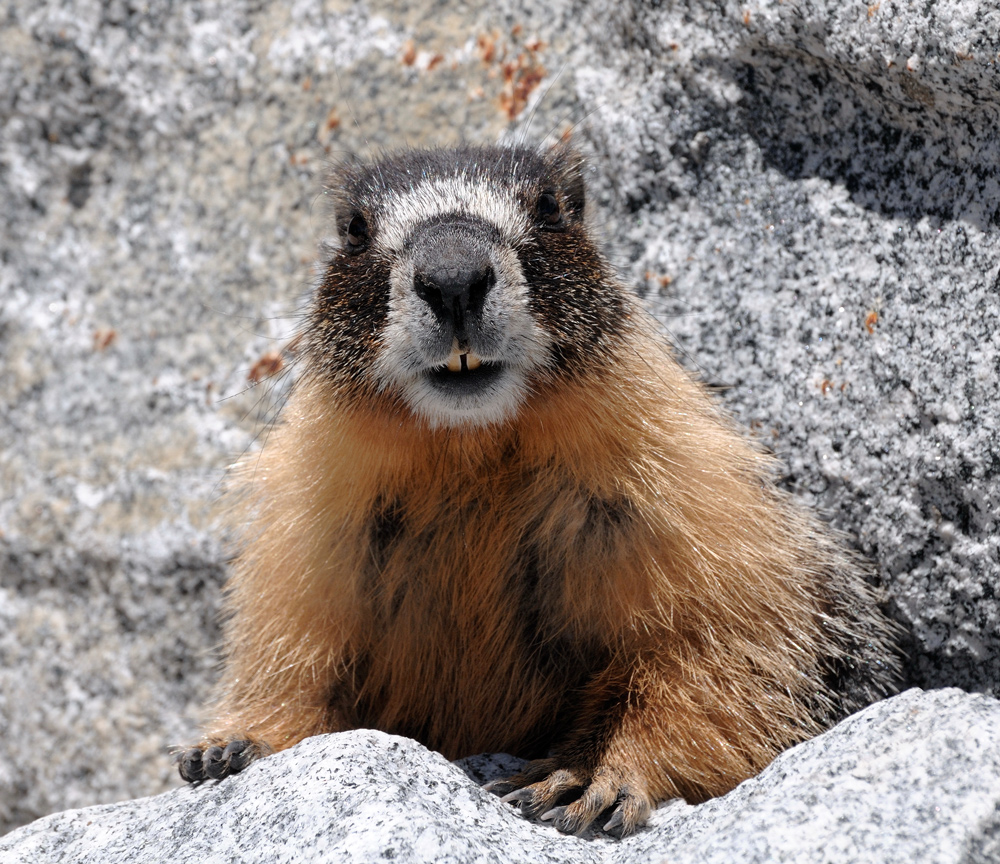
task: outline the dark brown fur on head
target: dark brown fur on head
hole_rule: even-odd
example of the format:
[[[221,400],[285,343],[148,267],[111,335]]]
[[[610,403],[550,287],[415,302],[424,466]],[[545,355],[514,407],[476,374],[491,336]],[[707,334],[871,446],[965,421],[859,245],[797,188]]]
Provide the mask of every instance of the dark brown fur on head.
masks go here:
[[[465,148],[403,154],[339,172],[334,193],[340,247],[329,260],[309,318],[306,369],[243,494],[247,541],[229,583],[226,671],[216,718],[204,743],[186,754],[181,771],[190,779],[225,775],[260,754],[290,746],[310,734],[366,726],[411,736],[451,758],[489,750],[538,757],[524,773],[496,786],[529,815],[547,814],[564,831],[583,831],[605,810],[615,831],[633,831],[655,803],[679,795],[694,801],[724,793],[765,766],[780,751],[893,688],[896,664],[891,633],[858,562],[822,524],[775,487],[773,461],[731,427],[702,386],[677,364],[652,323],[617,281],[589,235],[579,157],[564,150]]]

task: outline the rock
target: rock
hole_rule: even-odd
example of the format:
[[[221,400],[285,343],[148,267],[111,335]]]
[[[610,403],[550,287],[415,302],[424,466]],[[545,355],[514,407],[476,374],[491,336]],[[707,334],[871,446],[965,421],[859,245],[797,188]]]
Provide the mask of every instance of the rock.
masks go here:
[[[290,343],[324,223],[320,194],[325,161],[387,147],[493,140],[502,131],[535,139],[567,132],[591,156],[593,195],[613,258],[665,324],[685,360],[720,388],[720,399],[788,465],[787,486],[826,512],[870,560],[909,639],[909,683],[1000,693],[1000,259],[999,14],[992,4],[944,0],[917,8],[892,0],[866,5],[823,0],[648,4],[503,1],[444,14],[431,0],[332,7],[321,0],[251,3],[10,0],[0,27],[0,637],[0,832],[60,809],[162,791],[178,783],[168,750],[194,738],[198,711],[211,695],[217,606],[228,540],[211,521],[227,463],[254,455],[295,371]]]
[[[909,679],[922,687],[954,685],[1000,693],[1000,417],[1000,255],[1000,140],[992,133],[1000,116],[1000,12],[991,4],[944,2],[918,9],[899,3],[774,2],[746,5],[669,4],[633,17],[598,62],[577,69],[578,86],[617,228],[617,245],[627,250],[631,272],[690,364],[722,389],[727,408],[777,451],[789,468],[788,485],[830,515],[874,562],[895,614],[911,635]],[[645,63],[628,59],[641,44]]]
[[[550,824],[528,822],[475,783],[510,769],[513,763],[477,760],[475,782],[441,757],[410,740],[366,730],[311,738],[224,781],[172,791],[156,797],[66,812],[37,821],[0,839],[0,858],[11,862],[94,864],[158,862],[385,862],[594,862],[668,860],[674,864],[822,862],[960,862],[997,860],[996,828],[1000,802],[1000,701],[955,690],[928,692],[913,690],[860,712],[823,735],[783,754],[764,772],[723,797],[696,807],[672,801],[653,813],[649,827],[622,841],[604,836],[588,839],[560,835]]]

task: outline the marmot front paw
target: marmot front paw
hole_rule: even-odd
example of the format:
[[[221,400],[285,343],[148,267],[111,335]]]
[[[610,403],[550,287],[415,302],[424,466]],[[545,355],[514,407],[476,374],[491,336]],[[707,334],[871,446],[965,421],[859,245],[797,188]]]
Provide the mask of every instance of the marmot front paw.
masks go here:
[[[180,775],[186,782],[197,783],[211,779],[218,780],[241,771],[253,761],[264,755],[266,751],[260,744],[248,739],[230,740],[226,745],[205,743],[180,753],[178,765]]]
[[[555,759],[541,759],[529,763],[523,772],[508,778],[494,781],[486,786],[487,790],[502,796],[502,801],[518,805],[524,816],[552,822],[560,831],[579,835],[587,831],[602,813],[611,811],[608,820],[601,826],[604,831],[623,837],[632,833],[645,822],[652,808],[651,798],[645,791],[645,783],[632,772],[609,766],[599,766],[591,771],[580,768],[559,768]],[[560,803],[575,795],[579,796],[570,803]]]

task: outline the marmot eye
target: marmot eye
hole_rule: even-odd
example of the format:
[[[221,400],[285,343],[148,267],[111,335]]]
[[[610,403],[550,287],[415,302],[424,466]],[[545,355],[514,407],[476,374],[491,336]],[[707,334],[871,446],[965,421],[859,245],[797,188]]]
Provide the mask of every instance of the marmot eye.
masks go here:
[[[367,245],[369,238],[368,228],[366,220],[360,214],[353,217],[348,226],[346,238],[348,246],[348,251],[360,251]]]
[[[545,222],[552,225],[558,224],[561,221],[562,217],[558,200],[552,192],[544,192],[539,195],[536,207],[539,217]]]

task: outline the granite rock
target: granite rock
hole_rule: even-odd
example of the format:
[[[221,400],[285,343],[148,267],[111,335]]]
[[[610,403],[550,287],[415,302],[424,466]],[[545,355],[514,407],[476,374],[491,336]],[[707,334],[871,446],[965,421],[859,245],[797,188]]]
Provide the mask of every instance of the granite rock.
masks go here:
[[[242,775],[145,799],[66,812],[42,819],[0,839],[0,859],[11,864],[187,862],[382,862],[388,859],[412,862],[613,862],[667,860],[676,864],[767,864],[777,861],[841,864],[997,861],[996,826],[1000,803],[1000,701],[955,690],[911,691],[866,709],[820,737],[786,752],[758,777],[745,782],[728,795],[696,807],[674,800],[655,811],[647,828],[621,841],[602,835],[583,838],[560,835],[550,824],[530,823],[475,784],[509,770],[517,760],[467,759],[468,774],[411,740],[366,730],[316,737],[251,766]]]
[[[609,62],[581,69],[576,79],[601,165],[615,165],[607,184],[629,270],[691,364],[722,389],[727,407],[779,453],[788,467],[788,485],[829,515],[874,563],[895,615],[910,635],[908,675],[919,686],[960,686],[997,693],[1000,682],[1000,320],[1000,141],[994,133],[1000,113],[1000,13],[989,3],[898,4],[776,3],[671,5],[631,17]],[[622,62],[623,50],[642,44],[646,63]]]
[[[178,783],[168,750],[194,737],[199,709],[211,694],[219,589],[225,575],[226,539],[211,517],[229,462],[254,456],[295,372],[290,346],[325,226],[321,181],[328,161],[394,147],[569,134],[591,159],[591,185],[609,252],[670,332],[684,361],[717,387],[728,410],[783,458],[788,487],[818,507],[868,556],[908,637],[910,684],[1000,691],[1000,391],[1000,144],[998,140],[1000,27],[993,4],[951,0],[922,4],[820,0],[657,4],[514,0],[446,9],[430,0],[350,2],[8,0],[0,17],[0,518],[0,832],[56,810],[163,791]]]

